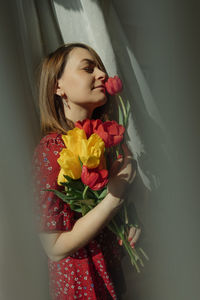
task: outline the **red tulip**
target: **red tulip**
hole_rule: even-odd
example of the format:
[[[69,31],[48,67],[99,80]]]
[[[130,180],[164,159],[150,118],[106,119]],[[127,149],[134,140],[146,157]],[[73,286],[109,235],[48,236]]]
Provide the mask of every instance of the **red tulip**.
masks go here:
[[[123,126],[119,124],[115,121],[106,121],[98,126],[98,127],[95,131],[95,133],[99,135],[102,139],[104,142],[106,147],[109,147],[114,146],[118,144],[122,141],[123,137],[123,134],[125,130],[124,126]]]
[[[93,128],[93,132],[95,132],[99,126],[100,125],[103,123],[102,120],[98,119],[94,120],[91,120]]]
[[[75,123],[75,127],[77,127],[84,130],[86,134],[87,138],[88,138],[94,133],[94,129],[95,131],[101,123],[102,125],[102,121],[100,119],[94,120],[86,119],[82,121],[78,121]]]
[[[88,186],[93,190],[99,190],[103,188],[108,182],[108,170],[104,169],[100,170],[98,168],[92,169],[88,169],[84,164],[82,167],[81,179],[84,184]]]
[[[86,120],[76,122],[75,125],[75,127],[77,127],[84,130],[86,134],[86,135],[88,139],[93,132],[93,127],[90,119],[84,119]]]
[[[121,79],[117,76],[114,76],[114,78],[110,77],[108,79],[105,83],[105,85],[107,92],[111,95],[113,95],[119,93],[122,89],[123,88]]]

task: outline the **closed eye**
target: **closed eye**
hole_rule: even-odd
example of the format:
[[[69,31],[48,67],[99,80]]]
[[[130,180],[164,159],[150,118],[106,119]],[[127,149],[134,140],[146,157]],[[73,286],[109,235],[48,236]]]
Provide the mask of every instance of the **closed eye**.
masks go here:
[[[93,67],[85,67],[84,70],[89,73],[93,73],[94,69]]]

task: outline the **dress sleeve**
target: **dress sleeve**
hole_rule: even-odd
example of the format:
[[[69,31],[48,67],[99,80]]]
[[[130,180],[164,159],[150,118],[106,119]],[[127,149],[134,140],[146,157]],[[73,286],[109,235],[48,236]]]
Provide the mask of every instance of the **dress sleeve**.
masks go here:
[[[70,206],[59,198],[52,192],[44,191],[44,189],[54,189],[62,191],[63,187],[57,184],[57,179],[60,169],[60,167],[57,161],[60,152],[64,146],[63,142],[60,135],[50,134],[43,138],[38,146],[36,147],[33,158],[33,169],[34,189],[34,193],[36,201],[36,221],[39,232],[54,231],[66,231],[71,230],[75,222],[74,217],[74,212],[70,208]]]

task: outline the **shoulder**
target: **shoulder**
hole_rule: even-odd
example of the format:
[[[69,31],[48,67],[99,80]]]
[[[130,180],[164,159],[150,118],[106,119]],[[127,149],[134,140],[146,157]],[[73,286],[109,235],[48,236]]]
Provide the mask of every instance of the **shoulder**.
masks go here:
[[[41,139],[38,145],[36,146],[33,157],[33,163],[36,164],[43,164],[44,166],[48,165],[49,161],[56,162],[59,156],[60,151],[65,147],[64,143],[62,139],[62,134],[56,133],[49,133]]]
[[[64,146],[64,143],[62,139],[62,134],[54,132],[50,133],[43,137],[40,141],[38,146],[41,146],[46,145],[47,147],[53,145]]]
[[[38,152],[38,151],[40,152],[41,150],[50,151],[55,149],[56,150],[60,150],[64,147],[65,147],[64,143],[62,139],[62,134],[53,132],[48,134],[42,138],[37,146],[36,145],[35,151]]]

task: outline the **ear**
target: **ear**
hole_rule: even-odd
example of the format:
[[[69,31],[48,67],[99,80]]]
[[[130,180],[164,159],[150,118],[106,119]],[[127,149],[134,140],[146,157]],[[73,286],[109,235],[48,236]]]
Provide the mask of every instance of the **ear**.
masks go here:
[[[55,95],[56,94],[61,97],[63,97],[65,94],[60,85],[59,80],[56,85],[55,91]]]

